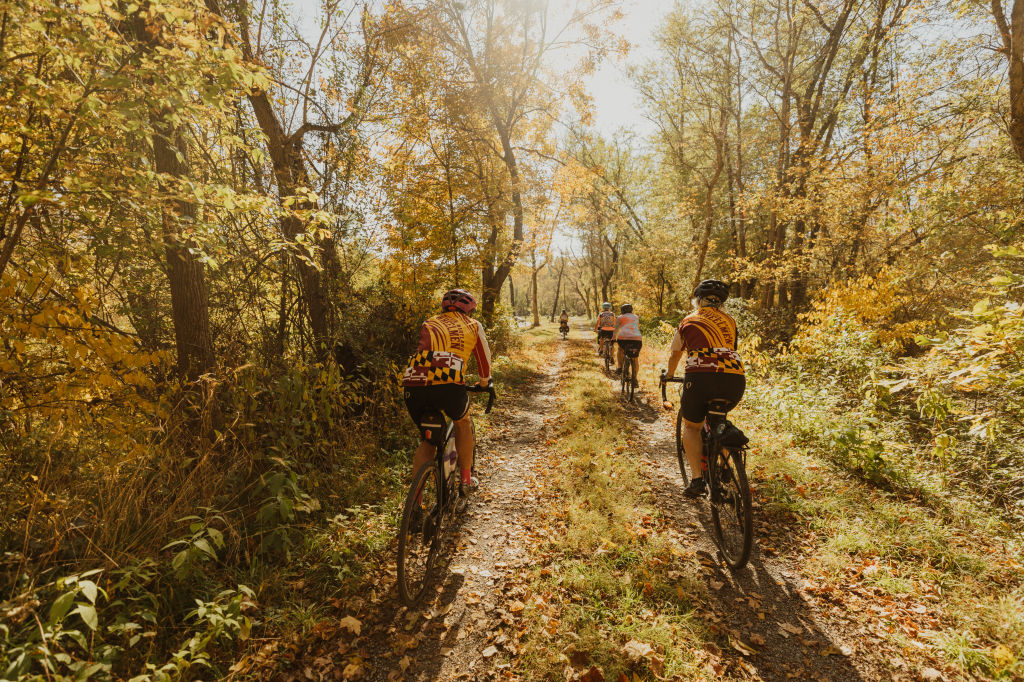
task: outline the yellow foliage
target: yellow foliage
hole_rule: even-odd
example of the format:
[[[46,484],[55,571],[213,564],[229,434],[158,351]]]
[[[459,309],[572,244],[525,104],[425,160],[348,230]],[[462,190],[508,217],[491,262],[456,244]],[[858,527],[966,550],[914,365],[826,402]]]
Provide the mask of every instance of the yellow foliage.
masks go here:
[[[904,353],[910,348],[916,335],[925,330],[927,322],[912,315],[919,303],[913,293],[904,288],[897,274],[887,268],[878,273],[831,284],[814,302],[810,311],[800,316],[803,323],[794,341],[794,345],[802,350],[809,351],[830,346],[834,341],[834,333],[837,322],[852,323],[861,330],[869,332],[878,345],[891,352]]]

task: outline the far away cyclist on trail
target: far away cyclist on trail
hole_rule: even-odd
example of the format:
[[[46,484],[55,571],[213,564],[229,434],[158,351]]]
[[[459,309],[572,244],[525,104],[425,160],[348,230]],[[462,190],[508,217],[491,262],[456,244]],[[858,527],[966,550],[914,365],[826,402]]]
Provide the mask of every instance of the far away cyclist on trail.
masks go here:
[[[419,425],[425,412],[438,409],[454,422],[454,434],[463,491],[468,493],[479,484],[472,475],[473,458],[475,444],[469,413],[469,396],[466,389],[464,377],[465,368],[471,355],[475,358],[479,375],[479,386],[490,386],[491,354],[482,324],[471,317],[476,307],[476,301],[470,293],[461,289],[453,289],[444,294],[441,304],[442,313],[426,320],[421,327],[418,348],[404,373],[402,382],[406,406],[414,422]],[[414,453],[413,473],[435,455],[435,447],[424,438]]]
[[[737,351],[738,335],[736,321],[721,309],[729,294],[728,285],[718,280],[703,280],[693,291],[694,312],[684,318],[678,328],[672,342],[666,377],[671,379],[684,352],[686,359],[683,388],[680,399],[683,418],[682,442],[691,473],[691,481],[684,494],[691,498],[701,497],[705,491],[705,482],[702,476],[702,444],[701,433],[707,413],[707,402],[716,399],[726,399],[732,403],[730,409],[740,401],[745,389],[744,367]]]
[[[602,353],[604,344],[612,339],[616,324],[616,317],[611,309],[612,307],[610,302],[603,302],[602,309],[597,318],[594,329],[597,334],[598,342],[598,355]]]
[[[560,314],[559,320],[560,324],[560,331],[567,331],[568,329],[569,314],[565,308],[563,308]]]
[[[618,344],[617,358],[618,366],[616,372],[621,373],[624,364],[624,360],[629,359],[633,364],[633,380],[635,386],[638,366],[638,357],[642,344],[642,336],[639,326],[639,317],[633,313],[633,306],[627,303],[620,306],[620,315],[617,317],[612,339]],[[628,348],[631,352],[632,358],[625,357],[624,352]]]

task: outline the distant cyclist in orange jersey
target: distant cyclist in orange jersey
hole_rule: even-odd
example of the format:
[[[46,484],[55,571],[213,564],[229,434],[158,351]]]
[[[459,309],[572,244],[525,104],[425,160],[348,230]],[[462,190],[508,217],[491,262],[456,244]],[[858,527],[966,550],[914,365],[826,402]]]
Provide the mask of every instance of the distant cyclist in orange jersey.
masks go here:
[[[407,409],[414,422],[419,426],[423,414],[431,410],[440,410],[454,422],[454,434],[463,491],[467,493],[477,486],[477,480],[471,475],[475,443],[469,415],[469,397],[465,387],[464,372],[470,356],[475,358],[481,386],[490,386],[491,354],[482,324],[471,317],[477,302],[469,292],[459,289],[453,289],[444,294],[441,305],[443,313],[427,319],[421,327],[418,348],[404,373],[402,382]],[[432,459],[435,453],[435,447],[424,438],[415,453],[413,464],[414,473],[424,463]]]
[[[703,495],[705,491],[701,460],[702,444],[701,433],[707,413],[707,403],[714,399],[727,399],[734,406],[740,401],[745,389],[744,367],[737,349],[738,333],[735,320],[720,308],[729,296],[729,286],[718,280],[704,280],[694,289],[693,296],[695,311],[683,319],[672,341],[666,377],[671,379],[684,353],[686,358],[683,388],[680,399],[684,426],[682,436],[684,449],[691,473],[691,481],[684,494],[688,497],[695,498]]]
[[[594,329],[597,334],[598,342],[598,354],[602,354],[604,344],[612,339],[616,323],[616,316],[612,311],[610,302],[603,302],[602,309],[597,318]]]

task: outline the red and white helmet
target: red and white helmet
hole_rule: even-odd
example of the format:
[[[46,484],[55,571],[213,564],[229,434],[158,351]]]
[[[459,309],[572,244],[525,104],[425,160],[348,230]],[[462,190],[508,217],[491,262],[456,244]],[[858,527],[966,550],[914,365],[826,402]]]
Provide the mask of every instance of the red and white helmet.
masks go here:
[[[441,307],[443,312],[447,312],[454,309],[470,315],[475,311],[477,305],[475,299],[472,294],[467,291],[460,289],[452,289],[445,293],[442,299]]]

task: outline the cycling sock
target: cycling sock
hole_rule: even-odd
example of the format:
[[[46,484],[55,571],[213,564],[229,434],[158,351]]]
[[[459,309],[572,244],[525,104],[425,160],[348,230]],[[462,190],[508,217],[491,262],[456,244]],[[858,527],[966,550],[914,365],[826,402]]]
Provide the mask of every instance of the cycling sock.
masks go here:
[[[471,485],[472,473],[472,468],[461,468],[461,481],[463,485]]]

